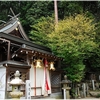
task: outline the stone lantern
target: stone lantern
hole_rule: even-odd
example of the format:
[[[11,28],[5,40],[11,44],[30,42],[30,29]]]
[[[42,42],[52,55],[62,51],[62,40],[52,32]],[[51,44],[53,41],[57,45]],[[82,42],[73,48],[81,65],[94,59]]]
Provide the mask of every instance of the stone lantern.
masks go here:
[[[20,74],[18,70],[17,70],[14,75],[16,77],[10,81],[12,82],[8,82],[9,85],[12,86],[12,92],[10,92],[10,94],[11,98],[16,99],[20,99],[21,96],[23,96],[23,92],[20,91],[20,89],[21,85],[25,85],[25,83],[19,78]]]
[[[62,87],[64,94],[64,99],[70,99],[69,90],[72,88],[68,86],[70,85],[68,84],[73,83],[69,80],[67,80],[67,76],[65,74],[64,79],[65,80],[62,80],[61,84],[63,84],[63,87]]]

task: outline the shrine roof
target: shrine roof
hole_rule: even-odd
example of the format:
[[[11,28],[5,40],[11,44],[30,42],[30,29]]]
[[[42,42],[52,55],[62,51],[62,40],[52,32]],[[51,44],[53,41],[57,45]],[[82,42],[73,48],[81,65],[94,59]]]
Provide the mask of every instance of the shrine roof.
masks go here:
[[[2,32],[8,34],[14,35],[24,39],[28,41],[29,41],[29,39],[26,34],[23,28],[19,19],[15,17],[12,18],[7,22],[3,24],[0,25],[0,32]]]
[[[26,68],[30,68],[31,66],[26,63],[22,63],[17,61],[9,60],[1,62],[0,61],[0,65],[2,65],[6,67],[10,67],[8,66],[13,67],[21,67],[24,68],[22,67]]]
[[[38,44],[36,44],[31,41],[30,41],[25,32],[23,28],[19,19],[15,16],[13,17],[9,20],[9,21],[5,23],[0,26],[0,37],[3,38],[7,39],[12,42],[16,42],[16,44],[21,44],[21,45],[23,44],[28,45],[26,46],[32,49],[40,52],[44,52],[49,54],[53,54],[52,53],[51,49],[44,46],[42,46]],[[17,31],[16,29],[17,27]]]
[[[21,46],[20,49],[19,53],[22,49],[27,50],[25,51],[30,51],[30,49],[33,53],[33,51],[37,52],[37,55],[39,55],[39,54],[43,56],[47,56],[53,59],[57,58],[55,59],[62,59],[60,57],[56,57],[52,52],[50,48],[37,44],[31,41],[30,41],[25,32],[23,28],[19,19],[15,16],[13,17],[6,23],[1,25],[0,28],[0,38],[6,39],[10,41],[12,43],[13,43],[17,44]],[[25,47],[23,48],[23,44]]]
[[[12,41],[18,43],[16,44],[24,45],[22,44],[28,45],[26,46],[32,49],[32,50],[36,50],[36,51],[45,53],[52,54],[52,53],[51,49],[44,46],[39,45],[34,43],[30,41],[27,41],[23,39],[19,38],[9,34],[1,33],[0,32],[0,37],[4,39],[6,39],[12,42]]]

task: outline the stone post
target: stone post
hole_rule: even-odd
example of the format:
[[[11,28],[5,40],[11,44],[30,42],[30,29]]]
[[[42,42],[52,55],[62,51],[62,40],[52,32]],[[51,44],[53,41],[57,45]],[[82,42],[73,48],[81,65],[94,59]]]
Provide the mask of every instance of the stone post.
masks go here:
[[[83,83],[83,96],[86,97],[86,85],[87,84]]]
[[[95,86],[94,81],[93,79],[92,82],[93,90],[95,90]]]
[[[89,97],[89,89],[88,82],[86,85],[87,97]]]
[[[64,100],[66,100],[66,89],[63,89],[64,95]]]
[[[79,87],[80,89],[80,84],[76,85],[79,86],[77,88],[78,98],[82,98],[80,96],[80,92]]]

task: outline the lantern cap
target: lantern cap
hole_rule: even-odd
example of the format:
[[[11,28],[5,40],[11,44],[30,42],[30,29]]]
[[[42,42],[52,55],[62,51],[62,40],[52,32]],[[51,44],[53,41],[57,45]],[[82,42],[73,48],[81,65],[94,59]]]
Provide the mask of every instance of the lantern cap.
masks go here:
[[[22,79],[19,78],[20,74],[18,70],[17,70],[14,75],[15,75],[15,78],[10,81],[12,82],[8,82],[8,84],[13,85],[20,85],[25,84]]]

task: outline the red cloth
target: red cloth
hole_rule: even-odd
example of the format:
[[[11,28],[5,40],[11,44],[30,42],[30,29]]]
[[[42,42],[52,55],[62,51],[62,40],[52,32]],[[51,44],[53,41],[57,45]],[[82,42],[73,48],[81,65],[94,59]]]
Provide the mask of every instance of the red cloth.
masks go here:
[[[44,59],[44,66],[47,67],[48,67],[48,63],[47,59]]]
[[[48,83],[47,76],[47,72],[46,68],[48,67],[48,63],[47,59],[44,59],[44,65],[45,69],[44,67],[45,73],[45,86],[46,90],[50,90]]]
[[[50,90],[49,86],[48,85],[48,81],[46,79],[46,90]]]

